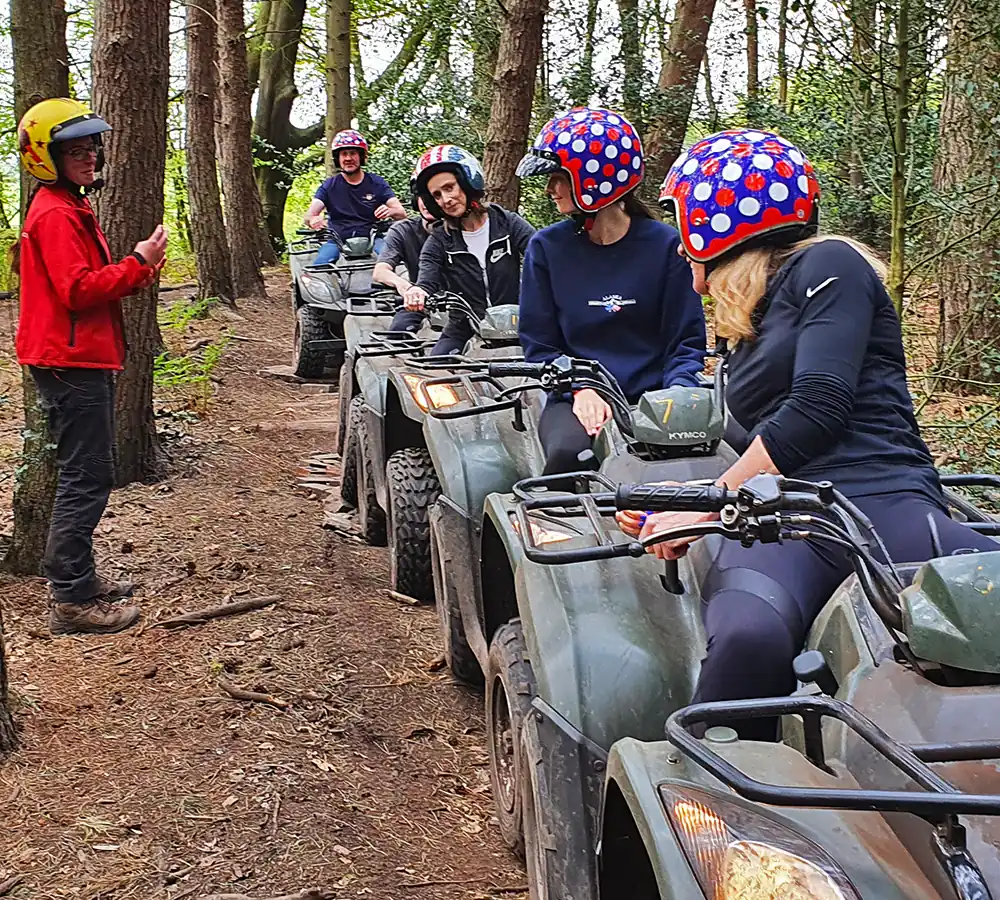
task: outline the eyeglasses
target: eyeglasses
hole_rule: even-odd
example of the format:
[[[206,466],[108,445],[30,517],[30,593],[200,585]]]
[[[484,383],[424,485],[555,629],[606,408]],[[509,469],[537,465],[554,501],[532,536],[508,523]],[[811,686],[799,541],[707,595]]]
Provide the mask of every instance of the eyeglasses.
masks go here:
[[[64,155],[69,157],[76,161],[86,161],[92,157],[95,158],[99,155],[99,147],[78,147],[65,151]]]

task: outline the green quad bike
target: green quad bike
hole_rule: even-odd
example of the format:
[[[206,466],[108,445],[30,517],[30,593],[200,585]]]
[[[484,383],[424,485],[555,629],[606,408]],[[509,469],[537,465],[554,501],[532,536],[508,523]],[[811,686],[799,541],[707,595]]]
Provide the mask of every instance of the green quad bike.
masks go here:
[[[378,222],[369,235],[343,239],[332,229],[313,230],[303,229],[297,231],[298,240],[291,242],[288,250],[293,308],[295,318],[292,367],[295,374],[303,378],[321,378],[327,370],[338,372],[343,362],[345,347],[344,323],[348,313],[346,302],[348,297],[368,297],[381,290],[372,284],[371,275],[377,260],[373,252],[375,239],[386,231],[391,222]],[[332,239],[341,248],[341,255],[335,263],[315,265],[314,261],[321,246]]]
[[[428,400],[422,386],[430,374],[446,371],[466,361],[468,356],[509,359],[512,347],[520,354],[516,325],[517,306],[491,306],[481,322],[464,299],[448,292],[428,298],[427,309],[436,315],[459,313],[468,317],[475,333],[465,348],[467,356],[428,356],[438,335],[386,333],[372,335],[369,341],[357,347],[354,376],[358,393],[351,401],[342,462],[345,472],[351,460],[355,463],[358,517],[363,539],[374,545],[388,545],[390,553],[390,579],[393,589],[425,603],[434,600],[427,530],[427,511],[440,491],[438,476],[427,451],[422,428],[429,404],[442,408],[459,401],[456,393],[448,388],[433,388]]]
[[[674,567],[646,573],[621,564],[615,578],[594,581],[590,572],[524,564],[511,489],[520,479],[543,472],[544,457],[537,430],[543,395],[592,386],[610,405],[614,416],[599,433],[587,462],[615,481],[715,480],[737,457],[723,441],[722,365],[716,367],[713,387],[677,387],[649,392],[632,408],[614,378],[599,363],[561,357],[550,363],[480,362],[459,373],[426,381],[422,388],[429,411],[424,426],[426,445],[440,483],[440,495],[430,511],[430,537],[434,587],[447,663],[459,681],[485,685],[486,714],[493,789],[501,834],[514,853],[523,854],[522,804],[516,781],[519,730],[532,713],[532,700],[540,691],[553,733],[565,728],[575,734],[565,711],[581,704],[575,674],[582,658],[593,655],[597,664],[612,655],[625,686],[666,663],[653,638],[643,642],[601,627],[601,633],[589,633],[574,609],[559,609],[561,596],[581,591],[580,610],[589,603],[606,604],[615,591],[640,617],[647,591],[684,593]],[[537,686],[524,636],[534,620],[550,618],[554,674],[560,698]],[[577,531],[549,518],[544,525],[534,518],[530,525],[540,541],[558,544],[573,539]],[[452,390],[463,402],[444,408],[430,402],[431,391]],[[635,643],[631,665],[619,664],[618,649]],[[609,727],[611,733],[634,714],[622,710]],[[574,483],[576,475],[553,477],[553,484]],[[653,703],[655,698],[642,696],[635,703]]]
[[[518,524],[515,569],[520,615],[497,632],[502,641],[518,647],[516,687],[531,702],[518,736],[513,788],[521,797],[531,900],[647,900],[811,898],[818,900],[989,900],[1000,896],[1000,547],[997,551],[881,565],[870,547],[885,548],[864,515],[830,485],[757,475],[735,492],[711,486],[620,485],[598,473],[580,473],[573,493],[562,479],[537,478],[515,486],[516,503],[496,507]],[[794,666],[801,688],[791,697],[689,705],[706,643],[701,619],[701,586],[714,556],[725,539],[752,543],[809,540],[838,544],[851,554],[856,570],[828,600]],[[619,509],[720,512],[720,520],[631,541],[608,518]],[[679,565],[681,592],[657,583],[662,565],[645,552],[653,542],[702,535]],[[782,718],[781,743],[741,741],[732,723],[761,716]],[[951,514],[982,533],[1000,535],[1000,524],[948,489]],[[1000,486],[998,476],[943,476],[944,485]]]

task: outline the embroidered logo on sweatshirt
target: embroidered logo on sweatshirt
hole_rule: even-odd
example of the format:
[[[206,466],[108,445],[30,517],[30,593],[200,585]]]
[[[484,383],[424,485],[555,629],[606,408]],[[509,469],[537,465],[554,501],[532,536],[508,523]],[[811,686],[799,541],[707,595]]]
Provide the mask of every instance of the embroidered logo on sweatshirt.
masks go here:
[[[593,300],[588,302],[588,306],[603,307],[608,313],[618,313],[625,305],[636,305],[636,299],[624,299],[621,295],[615,294],[604,296],[601,300]]]

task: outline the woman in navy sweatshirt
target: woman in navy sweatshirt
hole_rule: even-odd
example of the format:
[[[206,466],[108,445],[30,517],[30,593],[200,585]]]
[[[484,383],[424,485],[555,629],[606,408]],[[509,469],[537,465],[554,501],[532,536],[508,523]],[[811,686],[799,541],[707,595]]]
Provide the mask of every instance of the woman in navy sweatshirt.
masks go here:
[[[882,283],[884,268],[864,246],[845,238],[817,236],[819,190],[812,166],[800,151],[778,135],[746,130],[723,132],[698,142],[675,162],[663,186],[660,199],[675,205],[684,254],[689,261],[695,288],[715,298],[717,333],[736,345],[727,362],[727,407],[748,435],[740,458],[716,483],[733,489],[761,471],[813,481],[830,480],[870,518],[895,561],[920,561],[933,557],[932,522],[944,551],[1000,549],[997,543],[950,519],[929,450],[921,439],[908,391],[900,322]],[[808,542],[744,546],[726,540],[704,583],[707,650],[694,702],[785,696],[795,687],[792,665],[818,612],[853,568],[847,555],[831,545]],[[671,513],[648,516],[641,535],[717,518],[715,514]],[[743,738],[766,740],[776,737],[776,720],[755,719],[740,724]],[[656,544],[656,556],[670,560],[684,554],[688,541]],[[618,517],[624,530],[638,531],[638,515],[626,512]]]
[[[625,117],[605,109],[576,108],[548,122],[518,168],[518,177],[548,175],[547,192],[568,220],[542,229],[530,240],[522,269],[519,332],[527,361],[546,362],[561,355],[601,361],[616,378],[630,402],[636,402],[643,393],[675,385],[697,385],[705,354],[705,323],[701,297],[693,290],[687,267],[677,253],[679,242],[676,230],[654,220],[633,193],[645,174],[640,137]],[[592,390],[584,388],[569,398],[550,397],[540,420],[540,437],[546,453],[546,475],[584,468],[578,458],[611,414],[609,406]]]

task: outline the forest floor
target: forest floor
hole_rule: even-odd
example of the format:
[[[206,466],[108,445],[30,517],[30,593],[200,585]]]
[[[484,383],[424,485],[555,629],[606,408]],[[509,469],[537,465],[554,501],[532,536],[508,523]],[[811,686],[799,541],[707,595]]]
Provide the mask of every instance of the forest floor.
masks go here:
[[[241,304],[237,318],[218,308],[191,322],[168,316],[167,341],[203,360],[225,332],[233,333],[211,378],[191,381],[203,369],[178,367],[158,406],[172,472],[163,482],[116,490],[96,540],[104,573],[139,581],[144,627],[114,637],[48,638],[45,584],[39,579],[0,579],[11,682],[22,747],[0,765],[0,880],[24,878],[9,896],[28,898],[194,898],[218,892],[268,897],[319,886],[338,898],[369,897],[383,899],[523,897],[524,871],[502,845],[492,817],[481,695],[458,685],[435,664],[440,649],[434,608],[402,606],[388,596],[386,553],[324,532],[321,501],[297,485],[296,469],[310,454],[332,450],[337,398],[260,375],[261,368],[289,361],[291,323],[284,270],[268,275],[271,301]],[[20,374],[11,357],[11,317],[0,313],[0,473],[13,472],[20,444]],[[274,606],[180,630],[152,627],[157,620],[228,600],[276,597]],[[286,707],[233,700],[219,688],[219,676],[242,688],[266,692]],[[8,511],[12,477],[0,484],[0,509]],[[7,511],[0,532],[11,529]]]

